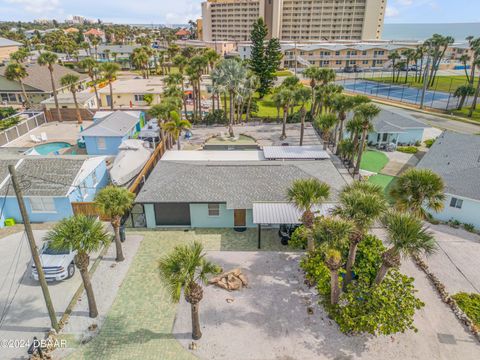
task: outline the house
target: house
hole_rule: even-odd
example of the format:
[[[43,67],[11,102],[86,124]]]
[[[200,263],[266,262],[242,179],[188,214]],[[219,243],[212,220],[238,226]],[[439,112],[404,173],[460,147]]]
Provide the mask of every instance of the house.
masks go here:
[[[94,119],[94,124],[81,132],[80,135],[82,136],[86,146],[87,155],[117,155],[119,151],[118,148],[125,139],[135,137],[145,124],[145,113],[138,111],[122,111],[118,110],[114,112],[108,111],[100,111],[95,114]]]
[[[76,93],[77,102],[80,109],[97,109],[98,107],[97,100],[94,92],[88,90]],[[75,109],[75,104],[72,93],[64,93],[57,96],[59,107],[62,108]],[[46,110],[51,110],[56,108],[55,103],[54,96],[42,101],[41,103]]]
[[[179,39],[188,39],[190,35],[190,31],[184,28],[180,29],[175,33],[175,36]]]
[[[324,156],[306,157],[301,160],[282,159],[270,160],[260,151],[167,151],[164,158],[160,160],[144,184],[136,199],[136,204],[143,204],[147,228],[169,226],[176,226],[196,228],[237,228],[254,227],[261,224],[280,225],[277,220],[261,216],[255,212],[255,208],[263,212],[263,206],[280,207],[290,214],[298,214],[295,208],[285,200],[287,190],[295,179],[317,178],[331,186],[330,202],[336,202],[341,188],[345,185],[345,181],[334,166],[330,159],[312,160]],[[289,216],[290,221],[298,223],[300,218],[293,219]],[[317,153],[322,151],[317,147]]]
[[[368,134],[367,141],[369,146],[378,146],[392,144],[396,146],[409,145],[414,145],[415,143],[422,142],[425,128],[430,127],[417,120],[413,117],[404,113],[397,112],[397,110],[382,108],[378,116],[372,120],[373,127],[373,131]],[[347,116],[347,120],[351,120],[355,114],[351,113]]]
[[[148,79],[133,79],[117,80],[112,83],[113,93],[113,104],[114,108],[124,108],[145,107],[149,105],[145,99],[145,95],[152,95],[152,100],[151,105],[159,104],[161,100],[161,96],[164,90],[163,81],[158,77],[152,77]],[[99,90],[100,100],[103,105],[110,107],[112,101],[109,87],[105,87]]]
[[[15,165],[19,177],[26,186],[22,189],[28,214],[31,222],[42,222],[57,221],[73,215],[72,202],[78,202],[93,201],[95,194],[109,183],[109,177],[106,164],[106,157],[101,156],[97,157],[73,156],[68,157],[54,156],[35,156],[37,157],[4,159],[0,159],[0,203],[3,210],[0,220],[0,227],[4,226],[4,219],[13,218],[17,223],[22,221],[16,197],[12,187],[7,165]]]
[[[88,50],[80,49],[78,53],[80,59],[87,57],[95,57],[98,61],[102,62],[107,61],[114,61],[121,64],[122,68],[130,68],[131,56],[135,49],[142,46],[137,44],[126,45],[99,44],[96,48],[92,48]]]
[[[39,104],[44,100],[53,96],[53,90],[51,82],[50,72],[46,66],[41,66],[37,64],[31,64],[25,66],[28,76],[23,79],[24,86],[30,101],[33,104]],[[21,84],[17,81],[8,80],[5,76],[5,67],[0,67],[0,101],[6,103],[6,105],[21,105],[23,102],[23,98]],[[89,79],[88,75],[79,73],[61,65],[54,64],[54,74],[55,86],[58,94],[61,94],[70,92],[68,87],[63,87],[60,82],[60,79],[67,74],[72,74],[79,77],[78,88],[84,88]]]
[[[91,42],[90,37],[95,37],[100,39],[102,43],[105,43],[106,42],[106,38],[105,33],[101,30],[93,28],[92,28],[85,32],[84,31],[84,36],[86,41]]]
[[[11,53],[16,52],[19,48],[20,47],[24,45],[21,43],[4,38],[0,37],[0,63],[1,63],[9,59]]]
[[[446,131],[439,136],[426,154],[417,165],[417,168],[425,168],[430,169],[441,176],[444,181],[446,198],[444,204],[444,209],[440,212],[431,214],[436,218],[443,221],[453,220],[457,220],[463,223],[471,224],[480,230],[480,136],[462,134]]]

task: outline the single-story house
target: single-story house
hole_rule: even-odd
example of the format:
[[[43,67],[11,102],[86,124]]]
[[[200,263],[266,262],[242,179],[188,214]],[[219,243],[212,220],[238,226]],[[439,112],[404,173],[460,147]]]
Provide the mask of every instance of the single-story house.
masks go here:
[[[394,146],[413,145],[418,142],[422,142],[425,128],[431,127],[419,121],[413,117],[404,113],[401,113],[395,110],[382,108],[378,116],[372,120],[373,127],[373,131],[368,134],[367,142],[371,146],[377,146],[394,144]],[[352,119],[354,115],[353,112],[348,115],[347,120]]]
[[[98,107],[97,100],[94,92],[89,90],[85,90],[76,94],[77,101],[79,108],[88,109],[97,109]],[[72,93],[64,93],[57,96],[57,97],[60,108],[71,109],[75,109],[75,104]],[[41,102],[45,109],[50,110],[55,109],[55,101],[53,96]]]
[[[279,224],[275,219],[269,220],[255,213],[255,204],[269,204],[273,207],[287,208],[297,214],[295,209],[286,200],[286,191],[295,179],[317,178],[331,186],[331,196],[328,202],[336,202],[341,188],[345,185],[345,181],[334,166],[330,159],[318,160],[307,159],[303,160],[267,160],[262,154],[252,155],[257,151],[193,151],[191,159],[184,154],[180,157],[166,155],[170,160],[160,160],[143,186],[136,199],[136,204],[143,204],[147,228],[170,226],[176,226],[196,228],[247,228],[262,225],[278,226]],[[209,153],[200,158],[195,153]],[[256,206],[261,212],[265,208]],[[178,153],[187,153],[183,150]],[[255,221],[256,217],[262,220]]]
[[[88,155],[117,155],[119,151],[118,148],[124,140],[135,137],[145,124],[145,114],[140,111],[122,111],[118,110],[113,112],[109,111],[100,111],[95,114],[94,119],[94,124],[84,130],[80,133],[86,145],[86,150]]]
[[[21,43],[14,41],[1,37],[0,38],[0,63],[1,63],[9,59],[10,54],[18,50],[22,45]]]
[[[11,182],[7,165],[15,165],[19,177],[24,185],[23,192],[26,208],[31,222],[40,222],[57,221],[73,215],[72,202],[78,202],[93,201],[95,194],[109,183],[109,177],[106,164],[106,157],[102,156],[94,157],[77,156],[73,157],[49,156],[37,156],[29,158],[16,158],[0,160],[0,205],[3,210],[0,219],[0,227],[4,226],[5,219],[12,218],[18,223],[22,221],[18,204]]]
[[[125,108],[144,107],[148,105],[147,101],[145,101],[145,95],[152,95],[152,100],[151,105],[159,104],[164,88],[163,82],[160,77],[152,77],[149,79],[135,79],[117,80],[112,83],[113,95],[113,104],[114,108]],[[100,99],[103,106],[110,107],[112,101],[109,87],[105,87],[99,90]]]
[[[50,73],[47,67],[36,64],[30,64],[25,66],[28,76],[23,79],[23,81],[27,95],[32,104],[39,104],[43,101],[53,96],[53,90],[51,82]],[[4,102],[8,105],[21,105],[24,101],[20,82],[8,80],[4,75],[6,67],[0,67],[0,102]],[[60,79],[67,74],[73,74],[79,77],[78,87],[81,89],[85,88],[89,79],[88,75],[79,73],[61,65],[54,64],[54,74],[55,86],[58,94],[69,93],[70,91],[68,87],[63,87],[60,82]]]
[[[417,165],[417,168],[426,168],[430,169],[441,176],[445,183],[445,190],[446,198],[444,204],[444,209],[440,212],[431,214],[436,218],[443,221],[453,220],[457,220],[463,223],[471,224],[480,230],[480,136],[455,133],[455,132],[446,131],[439,136],[433,145]]]

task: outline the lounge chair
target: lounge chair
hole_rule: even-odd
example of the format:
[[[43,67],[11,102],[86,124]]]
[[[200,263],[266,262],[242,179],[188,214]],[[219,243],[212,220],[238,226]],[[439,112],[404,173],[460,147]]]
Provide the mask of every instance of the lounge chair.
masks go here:
[[[44,142],[48,141],[48,138],[46,132],[42,132],[40,135],[42,141]]]
[[[31,141],[35,143],[40,143],[41,141],[40,139],[35,136],[36,135],[31,134],[30,137]]]

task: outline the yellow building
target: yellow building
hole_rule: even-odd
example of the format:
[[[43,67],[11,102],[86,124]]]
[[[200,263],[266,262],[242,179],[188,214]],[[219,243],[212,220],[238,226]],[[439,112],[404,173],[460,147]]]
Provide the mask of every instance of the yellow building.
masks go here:
[[[22,45],[21,43],[4,38],[0,38],[0,63],[1,63],[9,59],[10,54],[18,50]]]
[[[164,89],[163,82],[160,77],[155,77],[148,79],[135,79],[117,80],[112,83],[113,93],[113,105],[115,109],[128,108],[143,108],[149,106],[148,102],[144,99],[146,95],[152,95],[152,100],[151,105],[159,104],[161,100],[161,95]],[[109,107],[112,102],[109,86],[105,86],[99,90],[99,94],[102,107]]]

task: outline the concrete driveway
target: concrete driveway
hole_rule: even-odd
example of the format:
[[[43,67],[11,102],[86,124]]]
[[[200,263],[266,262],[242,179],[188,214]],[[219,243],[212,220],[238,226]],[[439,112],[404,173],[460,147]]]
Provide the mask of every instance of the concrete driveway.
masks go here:
[[[5,313],[4,319],[0,324],[0,340],[17,340],[25,344],[35,336],[39,339],[43,338],[45,332],[50,329],[50,322],[40,286],[30,275],[29,265],[31,258],[30,249],[25,235],[21,232],[0,239],[0,290],[0,315]],[[77,269],[73,278],[59,282],[48,282],[51,297],[59,320],[76,290],[81,284],[81,278]],[[0,349],[1,359],[16,359],[27,358],[27,352],[28,346],[22,347],[4,348]],[[34,235],[38,248],[40,248],[47,230],[35,230]],[[92,258],[91,264],[96,259],[97,253]]]

